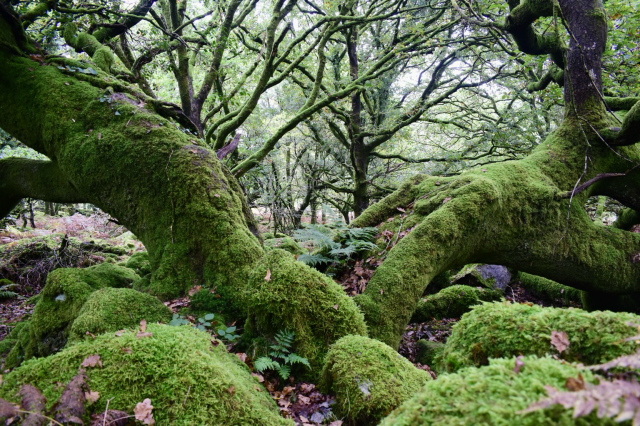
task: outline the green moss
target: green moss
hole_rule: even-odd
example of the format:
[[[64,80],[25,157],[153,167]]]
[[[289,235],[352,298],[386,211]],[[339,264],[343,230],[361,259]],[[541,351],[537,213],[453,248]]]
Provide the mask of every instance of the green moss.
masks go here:
[[[451,279],[452,275],[451,275],[450,271],[444,271],[436,276],[429,284],[424,294],[434,294],[445,288],[451,286]]]
[[[424,365],[428,365],[430,367],[434,370],[438,370],[442,355],[443,354],[445,345],[439,342],[424,340],[418,340],[417,344],[416,361],[417,362]]]
[[[580,302],[582,292],[571,287],[565,286],[554,281],[541,277],[529,274],[523,272],[519,272],[517,277],[523,288],[531,291],[537,295],[547,299],[554,300],[562,299],[566,302],[571,301],[576,302]]]
[[[532,426],[545,425],[566,426],[615,425],[614,420],[597,418],[595,411],[589,416],[573,419],[571,411],[557,405],[544,410],[525,414],[517,414],[532,403],[546,397],[547,393],[543,386],[552,386],[558,389],[564,389],[567,378],[576,378],[580,373],[586,382],[595,383],[594,376],[587,370],[581,370],[572,365],[549,358],[538,358],[534,356],[528,356],[523,359],[524,364],[519,373],[514,372],[515,359],[492,359],[490,365],[480,368],[466,368],[455,374],[441,375],[437,380],[427,383],[423,390],[407,401],[383,421],[380,426],[424,426],[428,425],[465,426],[488,425],[495,426]]]
[[[287,329],[295,332],[294,352],[308,359],[312,367],[312,374],[318,374],[329,345],[345,335],[352,334],[366,335],[366,328],[361,313],[351,299],[347,297],[341,287],[320,272],[296,261],[291,254],[278,248],[268,252],[251,276],[249,286],[248,305],[250,314],[245,327],[245,333],[249,330],[253,337],[264,336],[271,339],[279,330]]]
[[[85,303],[71,326],[69,340],[81,339],[86,337],[86,331],[95,335],[127,328],[136,327],[143,318],[149,323],[170,321],[172,316],[171,310],[153,296],[130,289],[122,288],[104,288],[91,294]]]
[[[265,240],[264,245],[266,250],[277,248],[284,250],[292,254],[297,255],[305,253],[305,251],[301,248],[297,242],[290,237],[286,236],[282,238],[274,238]]]
[[[454,285],[444,289],[437,293],[420,300],[414,313],[411,319],[412,322],[423,322],[431,320],[433,318],[439,319],[446,318],[458,318],[467,312],[471,310],[473,306],[484,302],[498,301],[502,299],[502,294],[500,291],[462,285]]]
[[[1,397],[14,401],[18,400],[17,391],[22,384],[29,383],[40,389],[50,405],[57,400],[64,388],[57,383],[67,383],[87,356],[97,353],[104,366],[86,369],[90,390],[99,392],[100,397],[93,409],[96,413],[104,410],[107,399],[111,408],[131,413],[136,404],[146,398],[151,398],[155,423],[187,426],[208,424],[229,425],[255,424],[266,425],[293,425],[291,421],[281,418],[275,404],[268,394],[250,374],[247,368],[239,365],[235,356],[227,353],[223,345],[212,346],[210,335],[188,327],[178,327],[150,324],[146,331],[153,333],[151,337],[137,338],[135,331],[126,332],[121,338],[109,333],[74,345],[53,356],[31,360],[5,377],[0,392]]]
[[[578,361],[587,364],[596,364],[607,361],[617,356],[635,352],[635,343],[623,341],[638,332],[634,327],[627,325],[628,322],[639,323],[640,317],[626,313],[615,313],[607,311],[589,313],[579,309],[543,308],[537,305],[517,304],[505,302],[479,305],[461,319],[452,329],[452,334],[447,341],[444,354],[444,362],[447,370],[452,371],[471,365],[479,366],[487,363],[488,358],[501,357],[508,357],[521,354],[542,356],[548,353],[558,353],[550,344],[551,331],[566,332],[571,345],[560,356],[568,361]]]
[[[362,425],[375,424],[419,390],[426,383],[432,379],[430,374],[413,366],[410,362],[384,343],[361,336],[345,336],[332,345],[327,355],[321,378],[320,387],[324,393],[336,394],[336,402],[332,409],[339,418],[347,418],[350,424]]]
[[[64,268],[52,271],[47,278],[47,283],[40,294],[40,298],[34,308],[29,329],[29,340],[23,339],[23,344],[13,349],[20,352],[12,355],[12,359],[28,359],[34,356],[44,356],[57,352],[65,346],[73,323],[78,316],[83,306],[93,292],[99,289],[107,287],[121,288],[130,286],[138,277],[132,270],[122,267],[107,263],[103,263],[86,269]]]
[[[146,275],[151,273],[151,267],[149,261],[149,256],[148,252],[136,252],[128,259],[126,263],[126,267],[132,269],[137,274],[142,277]]]

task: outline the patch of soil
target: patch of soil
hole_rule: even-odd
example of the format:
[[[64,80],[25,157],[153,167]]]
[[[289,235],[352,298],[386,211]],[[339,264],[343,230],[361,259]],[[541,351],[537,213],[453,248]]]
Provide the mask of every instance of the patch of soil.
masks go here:
[[[15,323],[22,320],[27,315],[31,315],[33,310],[34,304],[28,304],[24,299],[10,299],[0,302],[0,340],[3,340],[6,336],[13,328]]]
[[[573,301],[566,301],[563,299],[550,299],[545,297],[541,297],[535,293],[523,287],[520,282],[516,280],[508,284],[504,293],[505,299],[514,303],[523,303],[536,304],[545,307],[566,308],[570,307],[581,308],[582,305]]]

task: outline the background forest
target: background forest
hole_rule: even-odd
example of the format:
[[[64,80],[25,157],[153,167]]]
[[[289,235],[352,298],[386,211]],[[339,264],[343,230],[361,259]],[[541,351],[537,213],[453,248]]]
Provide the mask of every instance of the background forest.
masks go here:
[[[639,351],[640,315],[640,184],[638,138],[640,127],[640,14],[636,0],[481,0],[346,0],[191,0],[0,0],[0,356],[0,421],[6,424],[149,424],[504,425],[640,423]]]

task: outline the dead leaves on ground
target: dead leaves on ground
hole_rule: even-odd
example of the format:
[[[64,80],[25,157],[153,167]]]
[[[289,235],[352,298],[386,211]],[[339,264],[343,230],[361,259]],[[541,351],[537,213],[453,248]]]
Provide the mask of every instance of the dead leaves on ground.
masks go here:
[[[551,345],[557,349],[560,354],[568,348],[570,344],[568,336],[565,332],[551,331],[550,341]]]
[[[155,423],[152,412],[153,408],[151,404],[151,399],[147,398],[142,402],[137,404],[134,410],[134,414],[136,419],[144,424],[151,425]]]

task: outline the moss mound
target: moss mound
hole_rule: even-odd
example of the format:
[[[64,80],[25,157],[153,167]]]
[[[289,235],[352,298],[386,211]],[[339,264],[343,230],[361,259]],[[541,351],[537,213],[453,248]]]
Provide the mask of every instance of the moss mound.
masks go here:
[[[444,289],[437,293],[420,300],[414,313],[411,319],[412,322],[423,322],[431,320],[433,318],[439,319],[446,318],[457,318],[470,311],[472,307],[484,301],[488,302],[501,300],[502,296],[501,292],[497,290],[492,290],[480,287],[473,287],[462,285],[454,285]]]
[[[480,368],[466,368],[455,374],[444,375],[426,385],[422,391],[407,401],[382,422],[380,426],[422,426],[426,425],[461,426],[489,425],[493,426],[584,425],[615,425],[612,419],[598,419],[595,412],[588,416],[576,419],[572,419],[572,410],[566,410],[560,406],[555,406],[545,410],[522,415],[517,412],[524,409],[532,403],[547,396],[544,386],[549,385],[562,390],[568,377],[576,378],[581,373],[585,381],[593,383],[595,378],[588,370],[578,370],[575,366],[549,358],[540,358],[530,356],[523,359],[524,365],[518,373],[514,373],[515,359],[492,359],[490,365]]]
[[[280,238],[275,238],[265,239],[264,244],[266,250],[271,250],[277,248],[284,250],[290,253],[295,255],[299,255],[305,253],[305,252],[295,240],[287,236]]]
[[[17,361],[35,356],[46,356],[61,350],[67,342],[72,324],[79,314],[83,306],[93,292],[102,288],[109,287],[121,288],[129,286],[139,277],[130,269],[108,263],[104,263],[86,269],[66,268],[58,269],[49,273],[46,284],[35,306],[30,323],[28,339],[23,330],[20,336],[19,342],[12,350],[8,358]],[[7,366],[12,367],[17,364],[11,364],[7,361]]]
[[[294,352],[308,359],[312,367],[312,374],[317,374],[330,344],[342,337],[351,334],[366,335],[366,327],[361,313],[353,301],[345,295],[342,288],[325,275],[295,260],[291,254],[283,250],[275,249],[268,252],[250,277],[248,303],[250,313],[245,326],[245,332],[254,337],[264,336],[271,339],[278,331],[285,329],[295,332]]]
[[[626,324],[628,322],[639,323],[640,317],[627,313],[615,313],[608,311],[588,312],[578,309],[543,308],[537,305],[517,304],[504,302],[477,306],[463,317],[454,327],[445,347],[444,361],[447,371],[454,371],[462,367],[472,365],[478,366],[487,364],[488,358],[509,357],[521,354],[542,356],[548,353],[558,353],[550,344],[551,331],[567,332],[570,343],[568,349],[561,354],[562,358],[587,364],[596,364],[607,361],[621,355],[635,352],[635,343],[625,342],[625,338],[637,334],[637,329]]]
[[[418,340],[417,344],[416,361],[417,362],[423,365],[427,365],[433,369],[438,369],[441,359],[442,355],[444,351],[445,344],[438,342],[434,341],[422,340]]]
[[[149,260],[149,255],[147,251],[143,252],[136,252],[128,259],[126,263],[126,267],[132,269],[137,274],[141,277],[151,273],[151,268]]]
[[[95,412],[104,411],[107,399],[111,399],[108,408],[131,413],[136,404],[149,397],[154,407],[153,414],[157,424],[185,425],[240,425],[249,424],[272,425],[292,425],[293,423],[281,418],[274,402],[244,366],[220,344],[214,347],[210,336],[191,327],[178,327],[150,324],[146,330],[152,333],[151,337],[137,338],[135,331],[126,332],[120,337],[107,333],[94,339],[78,343],[57,354],[44,358],[30,360],[6,376],[0,390],[1,397],[14,401],[18,400],[17,391],[22,384],[32,384],[41,390],[51,405],[59,396],[64,388],[56,383],[67,383],[87,356],[98,353],[103,367],[87,368],[88,383],[90,390],[99,392],[100,398],[94,407]]]
[[[523,288],[531,291],[540,297],[551,300],[561,300],[566,303],[570,301],[577,302],[581,302],[581,294],[582,292],[571,287],[565,286],[554,281],[541,277],[529,274],[523,272],[519,272],[517,277]]]
[[[422,388],[423,385],[432,379],[428,373],[413,366],[410,362],[384,343],[362,336],[345,336],[331,346],[321,375],[320,388],[326,393],[336,394],[336,404],[332,407],[338,418],[345,418],[353,425],[377,424],[380,420]]]
[[[70,340],[82,338],[89,332],[95,335],[127,328],[136,327],[143,318],[149,323],[170,321],[172,317],[171,310],[153,296],[130,289],[104,288],[91,294],[82,307],[70,330]]]

